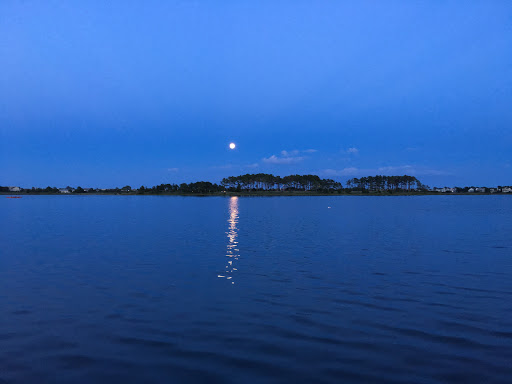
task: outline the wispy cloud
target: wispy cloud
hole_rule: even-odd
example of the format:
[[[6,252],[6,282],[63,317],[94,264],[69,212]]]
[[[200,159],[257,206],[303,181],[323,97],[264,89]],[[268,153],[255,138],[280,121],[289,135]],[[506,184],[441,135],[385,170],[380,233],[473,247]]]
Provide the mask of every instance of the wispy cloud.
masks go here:
[[[299,150],[295,150],[289,151],[283,150],[282,152],[281,150],[281,155],[285,157],[289,157],[296,156],[301,152]]]
[[[280,152],[280,156],[273,155],[269,157],[261,159],[264,163],[273,164],[295,164],[302,161],[307,157],[299,155],[304,154],[312,154],[318,151],[315,149],[307,149],[305,150],[284,150]]]
[[[343,154],[352,155],[357,155],[359,153],[359,149],[355,147],[349,147],[349,148],[341,150],[340,152]]]
[[[179,168],[167,168],[167,171],[170,172],[178,172],[179,170]]]
[[[367,176],[380,174],[383,175],[397,175],[406,174],[418,176],[440,176],[449,175],[452,173],[442,170],[434,169],[423,166],[411,165],[401,165],[397,166],[390,166],[374,168],[364,168],[348,167],[341,169],[325,169],[320,173],[330,176]]]
[[[298,156],[293,157],[291,156],[280,157],[273,155],[265,159],[264,157],[262,160],[263,162],[271,164],[295,164],[304,160],[304,157]]]
[[[446,171],[421,166],[409,165],[404,165],[400,166],[393,166],[381,167],[376,170],[379,172],[385,174],[389,174],[408,173],[412,175],[423,175],[436,176],[449,175],[450,173]]]
[[[360,169],[353,167],[347,167],[340,170],[332,169],[325,169],[320,172],[324,175],[329,176],[351,176],[356,175],[360,173]]]
[[[288,151],[286,150],[281,151],[281,155],[287,157],[297,156],[298,155],[302,153],[303,154],[310,154],[318,152],[318,150],[314,149],[299,150],[295,149],[295,150]]]

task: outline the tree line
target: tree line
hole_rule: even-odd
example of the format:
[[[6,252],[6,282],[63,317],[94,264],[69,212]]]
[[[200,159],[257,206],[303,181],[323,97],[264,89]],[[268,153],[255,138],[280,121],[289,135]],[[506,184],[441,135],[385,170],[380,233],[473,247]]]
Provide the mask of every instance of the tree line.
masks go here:
[[[370,176],[366,177],[349,179],[347,182],[347,188],[371,191],[409,191],[413,189],[416,190],[428,190],[428,186],[421,183],[416,177],[407,175],[399,176],[389,176],[377,175],[375,176]]]
[[[228,189],[265,191],[266,190],[295,190],[310,191],[333,190],[342,189],[342,184],[331,179],[322,179],[316,175],[303,175],[275,176],[271,174],[260,173],[258,174],[248,174],[237,176],[232,176],[221,180],[221,185]]]
[[[305,191],[326,192],[341,191],[343,188],[342,184],[331,179],[323,179],[315,175],[291,175],[282,177],[270,174],[258,173],[260,174],[248,174],[237,176],[232,176],[222,179],[220,184],[213,183],[206,181],[201,181],[189,183],[174,184],[168,183],[150,187],[144,186],[134,189],[128,185],[121,188],[118,187],[106,189],[94,188],[71,187],[59,188],[54,187],[23,189],[21,193],[40,193],[44,194],[71,193],[76,194],[90,193],[101,194],[101,193],[112,194],[207,194],[227,192],[270,191]],[[9,187],[0,187],[0,192],[9,192]]]
[[[247,174],[223,178],[219,184],[206,181],[176,184],[167,183],[150,187],[144,186],[133,188],[129,185],[109,189],[73,187],[59,188],[53,187],[24,189],[12,191],[12,187],[0,187],[0,193],[59,194],[65,193],[74,194],[191,194],[221,194],[227,192],[288,192],[335,193],[383,193],[390,194],[397,193],[418,192],[423,193],[427,192],[488,193],[512,193],[512,187],[484,188],[469,187],[461,188],[431,188],[421,183],[416,177],[407,175],[397,176],[387,176],[379,175],[348,179],[345,187],[339,182],[329,179],[323,179],[316,175],[307,174],[301,175],[276,176],[272,174],[259,173],[257,174]]]

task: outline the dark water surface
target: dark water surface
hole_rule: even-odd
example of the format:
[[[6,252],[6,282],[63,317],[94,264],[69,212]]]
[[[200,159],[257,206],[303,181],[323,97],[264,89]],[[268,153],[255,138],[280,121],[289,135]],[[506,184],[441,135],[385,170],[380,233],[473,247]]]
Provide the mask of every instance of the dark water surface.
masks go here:
[[[338,197],[213,197],[25,196],[21,199],[0,198],[0,383],[159,383],[164,382],[255,383],[512,383],[512,196]]]

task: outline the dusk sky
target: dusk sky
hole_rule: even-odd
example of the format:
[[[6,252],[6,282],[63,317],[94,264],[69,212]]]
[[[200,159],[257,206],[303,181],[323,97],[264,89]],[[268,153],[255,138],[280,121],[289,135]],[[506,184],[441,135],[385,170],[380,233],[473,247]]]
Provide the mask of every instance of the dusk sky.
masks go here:
[[[202,1],[0,1],[0,7],[0,185],[105,187],[150,185],[205,180],[216,182],[229,175],[266,172],[281,175],[310,173],[344,182],[349,178],[372,175],[411,174],[430,186],[512,185],[512,1],[500,1]],[[236,142],[237,149],[229,150],[229,142]]]

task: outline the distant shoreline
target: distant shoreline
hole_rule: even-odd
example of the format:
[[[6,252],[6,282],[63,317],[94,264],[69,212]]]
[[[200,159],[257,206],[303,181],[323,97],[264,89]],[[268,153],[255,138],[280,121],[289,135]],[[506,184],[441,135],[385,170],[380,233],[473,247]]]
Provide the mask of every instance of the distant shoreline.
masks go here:
[[[464,194],[473,195],[482,195],[506,193],[512,193],[512,186],[484,187],[467,186],[463,187],[436,187],[432,188],[420,182],[416,177],[407,175],[384,176],[380,175],[349,179],[344,187],[342,183],[331,179],[323,179],[316,175],[300,175],[276,176],[272,174],[258,173],[260,174],[248,174],[223,178],[220,184],[204,181],[176,184],[162,184],[149,187],[142,185],[138,188],[133,188],[129,185],[112,188],[85,188],[68,186],[64,188],[51,187],[41,188],[36,187],[24,188],[17,186],[0,186],[0,193],[12,193],[36,195],[41,194],[49,195],[58,194],[131,195],[167,195],[190,196],[325,196],[341,195],[350,196],[354,195],[383,196],[446,195]]]
[[[512,196],[512,193],[501,193],[479,192],[467,193],[445,192],[412,192],[380,193],[376,192],[360,193],[328,193],[306,192],[266,192],[258,191],[254,192],[198,193],[100,193],[96,192],[88,193],[51,193],[39,192],[0,192],[0,195],[9,196],[184,196],[207,197],[230,197],[234,196],[239,197],[274,197],[283,196],[287,197],[296,196],[329,196],[333,197],[340,196],[357,196],[361,197],[376,196],[441,196],[486,196],[491,195],[495,196],[508,195]]]

